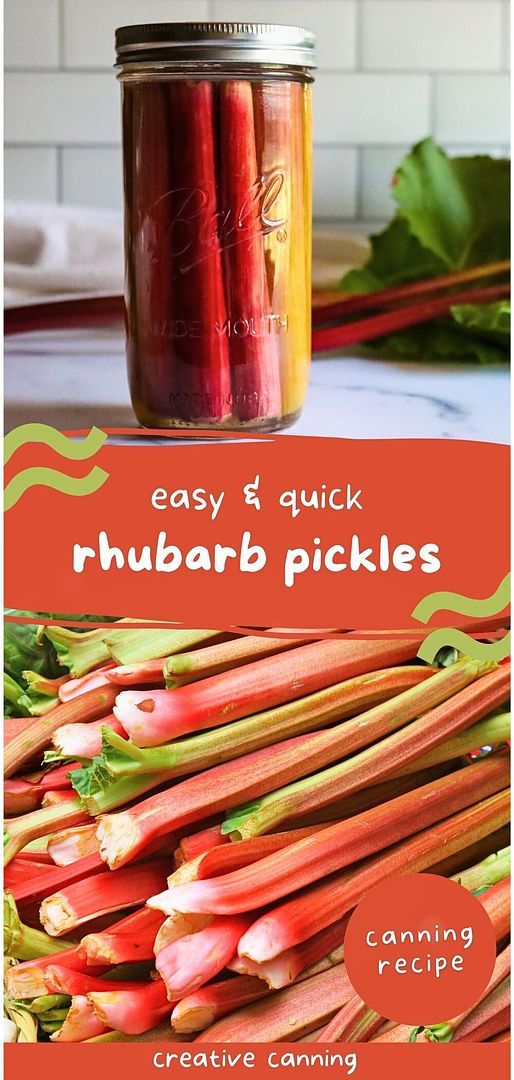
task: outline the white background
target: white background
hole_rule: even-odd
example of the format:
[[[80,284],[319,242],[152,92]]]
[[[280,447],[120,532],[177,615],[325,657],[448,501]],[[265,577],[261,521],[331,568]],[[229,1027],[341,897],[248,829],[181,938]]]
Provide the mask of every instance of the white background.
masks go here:
[[[300,23],[318,32],[318,70],[315,91],[315,216],[320,220],[372,222],[385,219],[393,208],[386,188],[392,171],[407,146],[430,133],[450,151],[505,153],[508,139],[508,0],[5,0],[6,73],[6,197],[118,208],[121,202],[120,134],[118,88],[112,68],[114,27],[123,23],[210,18]]]

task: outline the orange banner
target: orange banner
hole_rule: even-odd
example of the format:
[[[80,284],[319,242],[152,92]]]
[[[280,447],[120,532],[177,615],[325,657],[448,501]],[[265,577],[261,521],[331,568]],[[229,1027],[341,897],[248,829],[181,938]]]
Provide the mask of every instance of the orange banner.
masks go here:
[[[70,1080],[90,1080],[92,1075],[102,1076],[108,1070],[121,1071],[125,1080],[142,1080],[146,1077],[190,1076],[197,1072],[200,1076],[228,1075],[237,1080],[249,1080],[253,1075],[262,1080],[286,1073],[300,1080],[318,1080],[322,1077],[340,1080],[355,1076],[362,1080],[412,1080],[413,1072],[418,1080],[453,1080],[454,1075],[463,1075],[468,1080],[482,1080],[485,1074],[501,1080],[509,1075],[510,1043],[480,1044],[418,1045],[411,1047],[405,1045],[335,1044],[232,1044],[224,1046],[176,1043],[163,1044],[118,1043],[110,1045],[65,1044],[58,1046],[26,1045],[5,1046],[5,1068],[10,1080],[23,1080],[32,1073],[42,1080]]]
[[[260,436],[244,440],[212,440],[208,447],[200,442],[111,445],[107,442],[88,460],[66,460],[51,447],[32,442],[19,446],[8,464],[6,481],[10,495],[5,544],[6,606],[48,612],[107,614],[175,622],[190,626],[307,626],[375,629],[421,627],[411,615],[416,605],[429,594],[446,589],[476,598],[486,598],[496,591],[508,568],[507,446],[442,440],[351,441],[322,438]],[[430,626],[465,623],[442,609],[431,616]],[[77,477],[93,491],[68,493]]]

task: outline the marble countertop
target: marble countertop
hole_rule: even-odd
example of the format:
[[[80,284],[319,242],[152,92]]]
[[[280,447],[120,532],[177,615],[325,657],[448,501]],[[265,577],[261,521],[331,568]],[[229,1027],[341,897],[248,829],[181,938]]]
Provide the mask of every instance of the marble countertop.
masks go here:
[[[337,436],[351,438],[453,438],[507,443],[509,439],[509,378],[507,368],[460,364],[399,363],[348,352],[343,355],[313,361],[309,393],[302,416],[288,432],[293,434]],[[7,338],[5,346],[5,430],[36,420],[64,429],[97,426],[131,426],[134,422],[126,381],[123,338],[120,330],[31,334]]]

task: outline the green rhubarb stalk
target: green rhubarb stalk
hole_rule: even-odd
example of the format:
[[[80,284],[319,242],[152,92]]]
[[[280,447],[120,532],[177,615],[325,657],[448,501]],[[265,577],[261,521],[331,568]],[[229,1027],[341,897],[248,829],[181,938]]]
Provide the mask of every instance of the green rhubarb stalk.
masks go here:
[[[111,659],[111,655],[104,640],[105,630],[97,629],[81,633],[77,631],[58,626],[42,626],[39,633],[47,637],[53,644],[56,652],[59,664],[68,669],[72,677],[80,677]]]
[[[100,814],[107,813],[137,799],[163,783],[166,777],[155,773],[150,774],[144,773],[133,776],[127,776],[115,781],[99,768],[94,770],[88,766],[82,769],[75,770],[69,777],[73,777],[72,784],[82,804],[90,815],[94,817]]]
[[[114,658],[118,664],[124,665],[162,658],[199,646],[220,636],[221,630],[204,630],[136,629],[131,630],[121,629],[116,628],[107,632],[103,631],[103,639],[109,652],[109,658]]]
[[[36,672],[28,670],[23,672],[23,676],[28,685],[26,696],[28,703],[28,707],[31,715],[36,716],[42,715],[59,704],[59,686],[66,680],[66,676],[56,679],[47,679]]]
[[[187,737],[158,747],[140,748],[107,729],[103,731],[103,752],[92,769],[102,769],[115,779],[143,772],[157,772],[169,779],[208,768],[276,742],[313,731],[336,720],[341,721],[395,698],[394,712],[417,701],[432,701],[432,690],[439,692],[440,682],[434,687],[433,669],[409,666],[381,670],[358,676],[292,702],[244,718],[218,728]],[[366,727],[360,714],[358,720],[349,721],[341,731],[346,740],[353,736],[351,745],[355,747],[366,741]],[[406,696],[415,690],[423,690],[422,695]],[[367,718],[371,723],[376,717],[370,713]]]
[[[8,864],[19,852],[35,839],[64,828],[84,823],[90,818],[77,796],[66,801],[26,814],[21,817],[9,821],[4,830],[4,865]]]
[[[11,893],[7,890],[4,894],[4,954],[9,957],[13,957],[20,961],[25,961],[51,955],[55,953],[72,947],[73,943],[61,939],[57,942],[43,931],[27,926],[20,920],[15,901]]]
[[[31,715],[26,693],[22,686],[17,683],[10,675],[4,672],[4,698],[6,702],[16,706],[17,713],[28,718]]]
[[[223,834],[236,833],[240,839],[258,835],[271,830],[289,818],[294,818],[335,801],[344,794],[348,795],[368,785],[396,774],[406,764],[416,761],[431,749],[486,715],[508,697],[510,673],[506,666],[487,674],[436,707],[400,729],[393,730],[400,725],[391,724],[392,734],[337,764],[274,791],[229,813],[222,827]],[[427,686],[452,675],[460,665],[455,664],[439,673]],[[475,675],[479,676],[479,666],[475,665]],[[465,665],[471,661],[460,661]]]
[[[510,713],[492,716],[480,721],[454,738],[443,743],[421,758],[409,763],[388,779],[369,786],[348,796],[336,800],[327,806],[295,819],[295,827],[341,819],[362,811],[419,786],[446,773],[455,759],[463,756],[480,747],[495,747],[505,742],[509,737]]]
[[[488,888],[510,875],[510,845],[484,859],[479,863],[452,876],[452,880],[456,882],[471,892],[476,893]]]
[[[116,697],[116,687],[109,685],[93,689],[76,698],[55,707],[47,714],[36,719],[9,742],[4,751],[4,776],[9,777],[20,769],[23,764],[36,754],[44,750],[52,735],[61,725],[100,719],[110,713]]]
[[[271,629],[266,636],[256,637],[250,635],[207,647],[190,653],[185,652],[180,655],[167,657],[163,671],[167,689],[172,689],[187,682],[194,681],[238,667],[257,659],[276,654],[315,640],[306,636],[290,638],[286,637],[286,630]],[[273,637],[274,632],[281,633],[282,637]]]
[[[69,995],[51,994],[43,995],[30,1001],[25,1001],[24,1004],[28,1011],[36,1015],[42,1015],[59,1010],[65,1006],[69,1005],[70,999]],[[56,952],[55,945],[55,939],[52,939],[54,944],[54,952]]]
[[[435,747],[431,751],[402,768],[398,774],[403,776],[413,772],[464,756],[478,749],[489,747],[499,747],[510,739],[511,719],[511,712],[500,712],[487,717],[461,732],[449,740]]]

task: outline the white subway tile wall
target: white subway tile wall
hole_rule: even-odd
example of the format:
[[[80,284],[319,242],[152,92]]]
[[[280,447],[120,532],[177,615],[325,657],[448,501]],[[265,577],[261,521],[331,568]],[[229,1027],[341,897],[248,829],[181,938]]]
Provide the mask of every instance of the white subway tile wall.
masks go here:
[[[452,153],[508,153],[509,125],[508,32],[509,0],[5,0],[5,188],[7,197],[116,208],[121,206],[121,167],[118,87],[112,70],[114,27],[137,22],[201,19],[268,21],[303,24],[317,32],[319,69],[315,86],[314,160],[315,218],[328,222],[382,222],[394,209],[388,186],[393,169],[409,145],[430,133]]]

